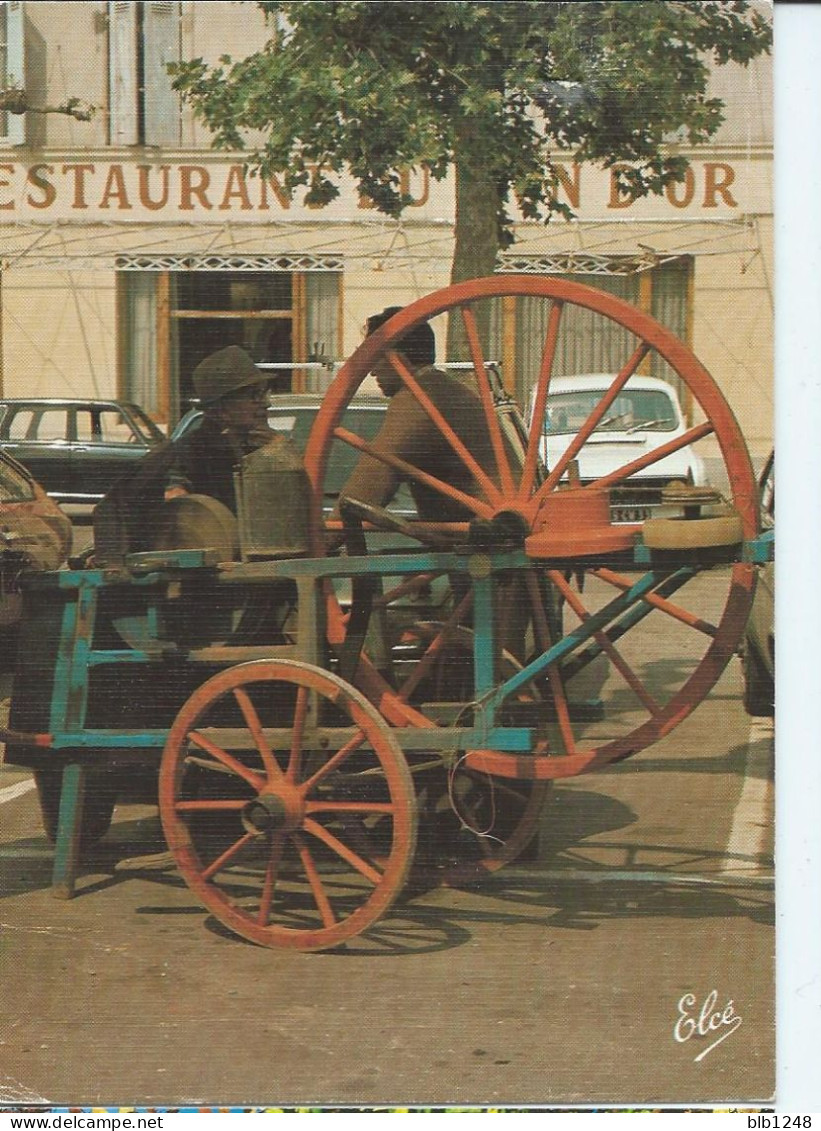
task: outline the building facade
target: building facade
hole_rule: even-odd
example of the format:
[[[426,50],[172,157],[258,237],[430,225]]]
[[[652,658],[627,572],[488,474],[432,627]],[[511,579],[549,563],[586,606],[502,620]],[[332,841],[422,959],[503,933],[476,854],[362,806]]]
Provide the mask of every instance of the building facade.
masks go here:
[[[237,343],[274,368],[282,388],[321,390],[358,343],[366,315],[388,304],[402,305],[447,284],[453,248],[454,188],[415,169],[406,175],[412,202],[398,222],[383,217],[347,183],[332,205],[319,209],[287,197],[278,179],[253,176],[237,155],[212,150],[209,135],[172,91],[165,64],[178,59],[241,57],[265,44],[272,31],[253,2],[9,2],[0,3],[0,35],[5,41],[5,89],[24,89],[30,110],[22,115],[0,110],[0,388],[4,395],[95,395],[137,400],[162,424],[172,424],[186,407],[192,370],[203,355],[223,345]],[[500,259],[499,270],[564,276],[604,288],[649,311],[689,343],[722,388],[752,446],[768,446],[772,435],[773,162],[771,60],[765,57],[746,69],[730,65],[714,73],[714,89],[726,102],[726,121],[711,145],[692,152],[688,179],[661,197],[627,203],[618,193],[610,172],[564,160],[556,192],[573,207],[577,219],[517,223],[515,245]],[[501,309],[496,344],[507,385],[524,399],[540,330],[525,302]],[[605,371],[624,357],[617,340],[580,331],[559,355],[557,373]],[[40,110],[77,98],[96,107],[90,121]]]

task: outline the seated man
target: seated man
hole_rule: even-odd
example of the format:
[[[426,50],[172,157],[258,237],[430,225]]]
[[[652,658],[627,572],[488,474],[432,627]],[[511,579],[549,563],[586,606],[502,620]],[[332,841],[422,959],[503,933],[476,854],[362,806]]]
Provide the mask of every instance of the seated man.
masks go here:
[[[236,515],[234,471],[244,456],[275,439],[267,424],[268,375],[255,366],[250,356],[238,346],[229,346],[205,358],[193,372],[193,385],[205,413],[200,427],[152,451],[114,485],[94,511],[95,560],[100,564],[120,562],[126,554],[155,549],[163,501],[185,494],[208,495]]]
[[[268,377],[242,348],[229,346],[205,358],[193,372],[193,386],[204,410],[201,426],[149,453],[110,490],[94,511],[96,565],[119,564],[127,554],[163,548],[180,548],[193,542],[173,541],[180,529],[170,529],[163,513],[166,502],[173,501],[167,511],[173,511],[182,495],[200,496],[200,502],[212,504],[190,517],[194,537],[201,533],[205,546],[213,546],[212,534],[225,534],[226,525],[234,527],[222,544],[235,549],[236,537],[234,472],[245,456],[269,445],[291,445],[291,440],[274,434],[267,426]],[[285,579],[267,586],[257,602],[240,592],[238,606],[232,595],[193,585],[181,600],[169,600],[164,607],[164,631],[167,638],[199,646],[221,638],[220,631],[243,641],[257,637],[278,642],[283,622],[295,604],[296,590],[293,581]],[[182,702],[190,692],[185,667],[161,672],[163,697]],[[164,869],[174,864],[170,851],[130,857],[118,863],[118,870]],[[108,788],[121,789],[125,771]]]

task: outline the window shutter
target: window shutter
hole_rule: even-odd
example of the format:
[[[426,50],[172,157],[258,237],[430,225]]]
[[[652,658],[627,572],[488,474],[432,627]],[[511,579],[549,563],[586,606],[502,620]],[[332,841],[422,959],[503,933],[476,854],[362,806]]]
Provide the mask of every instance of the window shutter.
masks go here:
[[[180,60],[180,2],[145,2],[143,19],[145,92],[145,143],[152,145],[179,146],[181,136],[180,98],[171,87],[171,78],[167,71],[167,64]]]
[[[109,3],[109,67],[110,109],[110,141],[112,145],[133,145],[138,143],[138,78],[137,23],[138,5],[127,0]]]
[[[13,81],[14,86],[25,90],[26,78],[25,72],[24,31],[24,5],[18,0],[11,0],[7,4],[7,55],[6,82]],[[6,139],[11,144],[23,144],[25,140],[25,130],[26,114],[8,114]]]

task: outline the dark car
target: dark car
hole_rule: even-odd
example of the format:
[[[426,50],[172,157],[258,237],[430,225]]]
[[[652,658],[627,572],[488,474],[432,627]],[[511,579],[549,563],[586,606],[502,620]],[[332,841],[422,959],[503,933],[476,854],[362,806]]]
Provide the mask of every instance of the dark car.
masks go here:
[[[139,406],[114,400],[14,398],[0,400],[0,448],[24,464],[49,495],[63,503],[93,503],[99,500],[130,464],[167,437]]]
[[[19,583],[23,574],[32,570],[55,570],[65,563],[71,543],[71,522],[26,469],[6,453],[0,451],[0,640],[2,644],[0,662],[4,667],[13,659],[13,641],[22,612],[22,596]]]
[[[775,683],[774,578],[774,563],[770,562],[760,568],[754,602],[747,625],[741,651],[744,707],[750,715],[758,717],[772,717],[774,713]],[[760,524],[763,532],[774,531],[775,517],[775,492],[774,457],[771,453],[759,480],[760,496]]]

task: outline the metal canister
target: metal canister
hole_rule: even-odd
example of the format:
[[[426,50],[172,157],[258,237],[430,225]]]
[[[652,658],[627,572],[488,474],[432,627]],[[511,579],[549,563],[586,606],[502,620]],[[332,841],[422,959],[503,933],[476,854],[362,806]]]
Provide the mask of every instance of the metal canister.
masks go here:
[[[244,560],[305,556],[309,548],[309,523],[311,488],[299,449],[289,438],[280,436],[244,457],[236,476],[236,485],[241,555]]]

